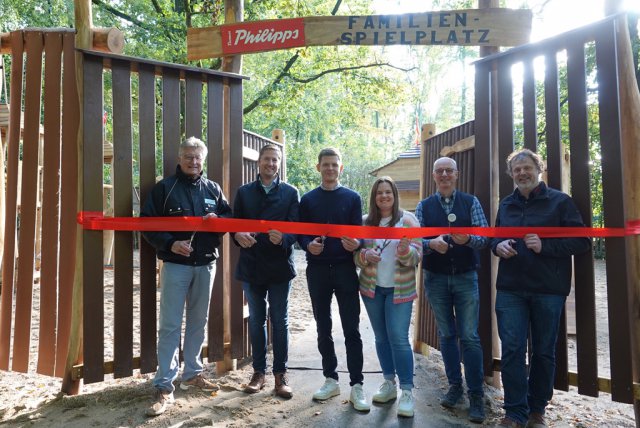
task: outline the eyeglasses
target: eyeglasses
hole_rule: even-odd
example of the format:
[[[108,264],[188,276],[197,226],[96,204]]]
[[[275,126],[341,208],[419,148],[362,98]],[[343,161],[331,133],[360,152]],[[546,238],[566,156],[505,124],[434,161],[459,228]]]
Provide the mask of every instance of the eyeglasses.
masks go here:
[[[191,162],[195,160],[198,161],[198,162],[203,160],[203,156],[199,155],[182,155],[181,158],[186,161]]]
[[[447,175],[451,175],[458,170],[451,168],[440,168],[440,169],[433,170],[435,174],[440,176],[445,174],[443,173],[446,173]]]

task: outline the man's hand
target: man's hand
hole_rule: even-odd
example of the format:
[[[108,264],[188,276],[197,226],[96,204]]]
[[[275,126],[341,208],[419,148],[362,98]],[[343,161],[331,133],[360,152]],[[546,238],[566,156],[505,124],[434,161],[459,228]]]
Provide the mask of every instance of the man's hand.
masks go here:
[[[215,213],[208,213],[202,218],[207,219],[214,218],[218,218],[217,214]]]
[[[184,240],[182,241],[174,241],[174,242],[171,247],[171,251],[176,254],[181,255],[187,257],[189,257],[191,253],[193,250],[190,244],[190,240]]]
[[[253,246],[257,242],[255,238],[251,233],[247,232],[237,232],[235,235],[235,239],[242,248],[249,248]]]
[[[282,232],[281,232],[277,230],[269,230],[268,233],[270,242],[274,244],[275,245],[280,245],[282,242],[283,236]]]
[[[527,248],[532,250],[533,251],[538,255],[541,251],[542,247],[542,243],[540,237],[536,234],[526,234],[523,239],[525,244]]]
[[[453,242],[459,245],[464,245],[468,243],[470,239],[470,235],[468,234],[451,234],[451,239],[452,237]]]
[[[365,252],[365,257],[364,257],[367,262],[371,264],[375,264],[379,263],[381,259],[379,251],[376,249],[366,249]]]
[[[341,240],[342,245],[345,250],[351,252],[355,251],[360,245],[360,244],[359,240],[344,236],[340,238]]]
[[[429,241],[429,248],[441,254],[445,254],[448,250],[450,248],[450,244],[445,240],[446,235],[441,235]]]
[[[499,257],[503,258],[508,259],[518,254],[513,245],[516,241],[509,239],[500,242],[496,248],[496,253]]]
[[[317,255],[316,256],[321,254],[324,248],[324,241],[323,237],[316,237],[315,239],[308,244],[307,248],[309,252],[313,255]]]

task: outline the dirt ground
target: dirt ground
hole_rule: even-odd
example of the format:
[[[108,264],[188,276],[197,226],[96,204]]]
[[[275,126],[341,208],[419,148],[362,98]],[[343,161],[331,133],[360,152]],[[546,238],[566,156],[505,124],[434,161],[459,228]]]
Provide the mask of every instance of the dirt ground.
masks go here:
[[[321,404],[311,401],[311,394],[323,383],[319,357],[315,344],[315,328],[306,287],[304,253],[296,252],[299,275],[293,283],[290,306],[291,337],[289,366],[290,380],[295,393],[291,400],[280,399],[273,394],[273,379],[269,377],[267,387],[259,393],[249,396],[241,391],[251,374],[250,364],[218,378],[213,364],[207,364],[205,374],[220,383],[221,391],[212,394],[176,392],[176,403],[164,414],[155,418],[145,417],[145,410],[152,400],[151,375],[135,374],[132,378],[107,380],[98,384],[85,385],[81,395],[69,397],[60,394],[61,380],[38,375],[0,371],[0,426],[20,427],[256,427],[290,426],[295,427],[399,426],[406,427],[468,427],[466,405],[461,405],[453,411],[440,408],[438,398],[444,392],[446,380],[440,354],[434,350],[427,356],[415,355],[416,414],[414,418],[396,418],[395,403],[372,406],[370,413],[362,414],[352,409],[348,402],[349,387],[340,327],[334,329],[339,361],[341,395]],[[611,402],[610,394],[603,394],[597,399],[578,395],[574,387],[568,392],[556,391],[547,413],[551,427],[635,427],[633,406]],[[361,318],[361,327],[365,349],[365,391],[369,398],[382,380],[373,343],[373,335],[363,308]],[[487,385],[486,390],[487,421],[482,426],[494,426],[501,418],[502,391]],[[600,376],[608,375],[607,343],[608,331],[605,321],[599,322],[598,334],[601,371]],[[606,317],[606,288],[604,282],[604,264],[597,262],[598,292],[598,317]],[[107,321],[111,319],[112,287],[105,285],[105,313]],[[34,344],[30,366],[35,371],[37,352]],[[107,323],[105,330],[108,343],[113,331]],[[574,346],[570,345],[570,354],[575,354]],[[38,339],[34,328],[33,339]]]

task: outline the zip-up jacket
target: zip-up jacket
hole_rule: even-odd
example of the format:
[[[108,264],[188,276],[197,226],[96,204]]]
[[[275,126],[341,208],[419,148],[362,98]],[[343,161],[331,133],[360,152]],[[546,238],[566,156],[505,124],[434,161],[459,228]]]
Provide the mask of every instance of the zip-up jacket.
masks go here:
[[[296,276],[295,265],[293,259],[293,245],[297,238],[295,234],[284,234],[282,242],[278,245],[272,244],[267,233],[260,233],[255,236],[257,242],[249,248],[240,248],[240,255],[235,272],[235,279],[253,284],[271,284],[289,281]],[[299,217],[299,194],[296,188],[282,181],[277,177],[273,188],[267,193],[263,187],[259,178],[255,181],[242,186],[238,189],[235,197],[233,210],[234,218],[297,222]],[[235,239],[234,234],[234,242],[239,245]]]
[[[588,251],[591,244],[590,238],[541,238],[542,246],[539,255],[527,248],[521,236],[512,238],[494,238],[491,243],[492,251],[495,255],[498,243],[506,239],[514,239],[517,255],[508,259],[500,258],[496,286],[498,290],[513,291],[523,291],[546,294],[569,295],[571,285],[572,263],[571,256]],[[571,197],[564,193],[548,187],[542,181],[526,200],[517,189],[501,201],[496,220],[496,227],[506,226],[559,227],[577,227],[584,226],[582,218]]]
[[[147,198],[141,211],[140,217],[202,217],[209,213],[215,213],[219,217],[232,217],[232,211],[219,185],[201,175],[197,178],[193,179],[183,173],[178,165],[175,175],[165,178],[156,184]],[[175,241],[191,239],[193,232],[185,231],[180,232],[159,231],[155,232],[143,232],[143,237],[156,249],[157,257],[163,261],[180,264],[201,266],[213,262],[218,256],[217,248],[222,234],[211,232],[195,232],[191,244],[193,250],[189,257],[173,253],[171,247]]]

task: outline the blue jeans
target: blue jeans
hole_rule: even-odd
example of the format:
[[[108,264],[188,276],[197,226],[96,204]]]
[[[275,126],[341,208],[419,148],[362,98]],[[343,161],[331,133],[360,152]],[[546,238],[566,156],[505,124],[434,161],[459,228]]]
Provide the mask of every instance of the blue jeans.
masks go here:
[[[473,271],[452,275],[435,273],[424,270],[424,289],[437,323],[441,351],[448,381],[450,385],[462,385],[462,375],[460,362],[461,348],[465,369],[465,377],[469,395],[483,396],[483,356],[481,344],[478,332],[479,306],[479,298],[477,272]]]
[[[524,424],[527,420],[530,412],[544,414],[547,403],[552,398],[555,372],[555,350],[560,318],[566,300],[566,296],[533,293],[504,291],[497,290],[495,307],[499,334],[502,343],[501,372],[504,391],[504,407],[507,417]],[[532,352],[528,375],[526,363],[527,340],[530,329]]]
[[[208,316],[212,287],[216,269],[215,262],[202,266],[195,266],[183,265],[165,262],[160,273],[160,284],[161,290],[158,341],[158,369],[153,381],[153,387],[167,391],[174,391],[173,382],[177,377],[180,364],[179,357],[179,349],[183,314],[186,303],[186,321],[183,345],[184,368],[182,375],[183,379],[190,379],[202,372],[203,368],[201,353]]]
[[[334,293],[338,303],[347,356],[347,366],[350,376],[350,386],[363,382],[363,346],[359,328],[360,305],[359,290],[359,283],[355,267],[352,263],[342,263],[329,265],[315,264],[309,264],[306,270],[308,286],[315,320],[317,325],[318,348],[322,358],[323,375],[338,380],[337,361],[332,333],[332,325],[331,304]]]
[[[249,307],[249,316],[248,325],[252,348],[253,368],[255,372],[266,373],[267,337],[267,300],[272,330],[273,358],[273,373],[283,373],[287,370],[289,337],[288,322],[288,302],[291,283],[288,281],[283,283],[258,285],[244,282],[243,288]]]
[[[394,288],[376,286],[374,298],[362,296],[375,336],[376,349],[381,368],[385,379],[394,381],[397,374],[401,389],[413,389],[414,364],[413,355],[408,335],[412,312],[413,301],[394,304],[393,300],[394,294]]]

